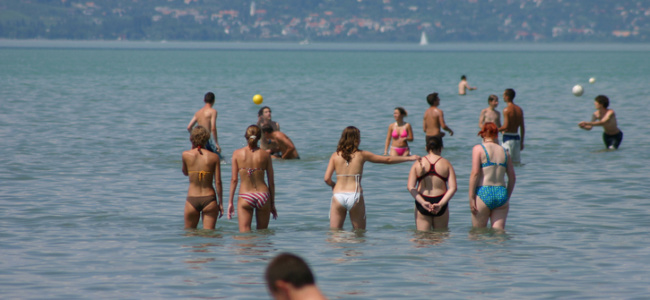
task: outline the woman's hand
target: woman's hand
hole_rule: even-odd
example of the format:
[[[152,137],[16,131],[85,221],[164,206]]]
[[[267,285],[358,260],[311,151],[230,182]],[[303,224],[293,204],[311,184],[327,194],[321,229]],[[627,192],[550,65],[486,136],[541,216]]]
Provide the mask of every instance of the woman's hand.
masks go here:
[[[232,217],[234,214],[234,205],[229,204],[228,209],[228,219],[232,219]]]
[[[270,210],[273,217],[273,219],[277,219],[278,213],[277,215],[277,211],[274,205],[273,205]]]
[[[474,215],[476,215],[478,214],[478,210],[476,204],[476,198],[470,198],[469,201],[471,213]]]

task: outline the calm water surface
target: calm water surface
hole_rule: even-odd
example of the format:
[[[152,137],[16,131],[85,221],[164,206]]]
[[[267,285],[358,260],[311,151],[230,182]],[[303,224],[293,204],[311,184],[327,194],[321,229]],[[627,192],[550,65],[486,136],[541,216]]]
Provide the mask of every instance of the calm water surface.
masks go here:
[[[361,299],[608,298],[645,299],[650,292],[650,206],[647,179],[650,169],[648,112],[650,65],[646,51],[624,46],[602,48],[549,47],[509,51],[491,46],[468,51],[466,46],[427,49],[405,46],[331,46],[313,49],[294,46],[258,48],[179,46],[81,47],[64,43],[37,45],[0,41],[0,288],[1,298],[112,298],[160,299],[165,298],[252,299],[268,298],[262,275],[270,258],[285,250],[301,255],[310,263],[325,294],[332,299]],[[244,145],[244,128],[255,122],[258,108],[250,98],[261,93],[284,131],[295,143],[303,160],[275,162],[278,219],[271,222],[269,230],[238,234],[236,219],[219,219],[216,231],[183,230],[183,209],[188,179],[181,174],[180,153],[190,147],[185,127],[207,91],[217,93],[219,141],[227,156]],[[445,138],[444,156],[452,162],[458,175],[459,190],[450,205],[450,229],[444,232],[415,232],[412,199],[405,188],[409,165],[366,165],[363,182],[368,222],[367,231],[353,232],[348,222],[342,232],[329,231],[328,214],[331,191],[322,181],[329,155],[334,151],[342,129],[350,124],[361,128],[363,149],[381,154],[394,106],[405,106],[415,130],[414,153],[424,155],[424,136],[420,128],[427,93],[439,91],[446,120],[456,135]],[[471,230],[467,194],[472,146],[478,143],[478,115],[490,94],[500,95],[509,86],[518,92],[515,101],[525,110],[527,134],[505,234]],[[576,124],[591,117],[595,95],[608,94],[625,136],[619,151],[604,151],[600,130],[581,131]],[[456,84],[463,73],[478,89],[463,97],[456,95]],[[223,164],[224,196],[229,194],[230,164]],[[576,83],[586,87],[582,98],[569,93]]]

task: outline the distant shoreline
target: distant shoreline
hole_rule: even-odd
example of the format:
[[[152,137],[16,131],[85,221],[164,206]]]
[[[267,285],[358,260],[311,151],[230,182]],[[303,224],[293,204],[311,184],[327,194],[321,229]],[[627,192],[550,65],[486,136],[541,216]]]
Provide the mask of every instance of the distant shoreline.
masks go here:
[[[507,43],[433,43],[423,46],[418,44],[404,43],[320,43],[316,42],[305,45],[292,42],[216,42],[194,41],[127,41],[105,40],[52,40],[36,39],[22,40],[0,39],[0,48],[72,49],[87,49],[162,50],[232,50],[267,51],[272,50],[311,51],[405,51],[409,52],[464,51],[472,52],[499,51],[541,51],[545,52],[566,51],[596,52],[601,51],[650,51],[650,43],[537,43],[531,42]]]

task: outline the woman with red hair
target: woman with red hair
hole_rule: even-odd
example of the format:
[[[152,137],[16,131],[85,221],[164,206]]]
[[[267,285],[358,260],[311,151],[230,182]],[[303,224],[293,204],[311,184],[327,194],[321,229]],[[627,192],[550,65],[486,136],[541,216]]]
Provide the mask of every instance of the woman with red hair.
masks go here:
[[[474,146],[472,153],[472,166],[469,184],[469,202],[472,215],[472,227],[483,228],[487,227],[488,220],[490,221],[493,229],[504,230],[509,206],[509,199],[514,188],[516,179],[513,164],[505,148],[498,144],[498,129],[495,123],[486,121],[478,135],[483,138],[482,144]],[[505,180],[505,175],[508,176],[507,186]],[[477,198],[481,200],[477,202]]]

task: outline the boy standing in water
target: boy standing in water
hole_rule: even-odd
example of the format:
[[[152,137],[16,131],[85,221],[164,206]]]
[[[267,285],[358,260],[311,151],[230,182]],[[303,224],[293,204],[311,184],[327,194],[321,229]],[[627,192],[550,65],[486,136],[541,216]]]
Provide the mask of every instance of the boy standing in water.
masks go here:
[[[603,135],[603,140],[607,149],[618,149],[623,139],[623,133],[617,126],[616,116],[614,110],[608,109],[609,103],[608,97],[604,95],[598,95],[595,99],[594,103],[596,110],[592,116],[591,122],[582,121],[578,125],[581,129],[590,130],[595,126],[602,126],[604,130]]]
[[[204,148],[212,152],[217,153],[221,157],[220,153],[221,149],[218,143],[217,131],[216,127],[217,111],[213,107],[215,100],[215,94],[211,92],[205,93],[204,99],[205,105],[195,113],[193,117],[187,127],[187,131],[191,133],[193,127],[197,124],[204,127],[208,129],[211,134],[210,140],[206,144]]]
[[[479,119],[479,128],[482,129],[484,124],[488,122],[492,122],[496,124],[497,128],[501,126],[500,117],[500,112],[495,109],[498,105],[498,96],[492,94],[488,98],[488,104],[489,106],[481,111]]]
[[[459,95],[466,95],[466,91],[469,90],[475,90],[478,88],[469,86],[467,79],[465,75],[461,75],[461,80],[458,85],[458,91]]]

